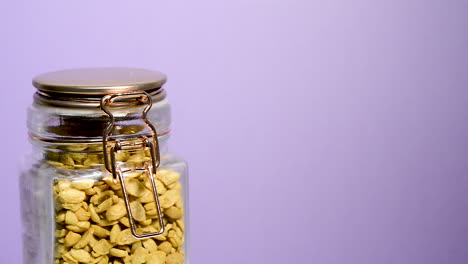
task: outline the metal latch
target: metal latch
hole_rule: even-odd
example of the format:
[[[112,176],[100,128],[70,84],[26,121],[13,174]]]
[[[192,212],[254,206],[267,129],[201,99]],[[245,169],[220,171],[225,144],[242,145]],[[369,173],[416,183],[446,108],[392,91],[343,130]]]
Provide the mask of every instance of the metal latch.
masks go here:
[[[110,117],[109,123],[103,135],[103,151],[105,167],[112,175],[114,181],[119,181],[121,186],[131,229],[133,236],[138,239],[144,239],[158,236],[164,233],[165,229],[162,212],[160,205],[156,186],[154,178],[155,178],[160,161],[160,154],[156,128],[147,120],[147,114],[152,106],[152,97],[143,91],[141,92],[136,92],[112,94],[104,96],[101,100],[100,108]],[[134,168],[135,170],[144,172],[151,182],[152,190],[159,220],[160,229],[158,232],[150,233],[138,234],[135,221],[131,210],[130,203],[124,180],[124,173],[128,171],[119,167],[116,161],[116,153],[123,151],[131,151],[134,150],[149,150],[151,154],[151,161],[144,162],[143,166]],[[109,108],[113,105],[119,105],[130,100],[138,100],[146,105],[142,113],[142,119],[151,132],[152,135],[135,137],[132,138],[127,136],[121,137],[112,135],[115,125],[115,117],[111,112]]]

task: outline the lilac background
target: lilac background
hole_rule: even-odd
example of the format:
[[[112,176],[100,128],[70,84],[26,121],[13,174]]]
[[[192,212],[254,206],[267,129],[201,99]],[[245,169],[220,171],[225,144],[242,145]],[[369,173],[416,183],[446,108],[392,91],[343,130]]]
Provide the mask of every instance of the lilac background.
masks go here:
[[[468,167],[467,154],[468,80],[467,23],[468,1],[436,0],[342,0],[130,1],[112,0],[87,1],[15,1],[0,2],[0,79],[4,98],[0,105],[2,114],[3,164],[1,200],[0,263],[21,263],[21,229],[17,186],[19,159],[30,149],[26,139],[25,112],[33,92],[30,82],[32,76],[50,70],[90,66],[133,66],[161,70],[169,75],[167,87],[173,106],[174,120],[172,146],[191,163],[191,191],[192,263],[234,263],[401,264],[468,264]]]

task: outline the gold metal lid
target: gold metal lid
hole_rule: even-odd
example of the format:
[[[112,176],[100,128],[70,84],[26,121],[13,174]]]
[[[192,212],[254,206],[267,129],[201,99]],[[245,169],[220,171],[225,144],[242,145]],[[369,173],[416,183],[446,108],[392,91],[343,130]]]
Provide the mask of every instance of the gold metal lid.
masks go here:
[[[35,102],[43,104],[65,107],[98,107],[100,98],[105,95],[112,94],[144,91],[158,101],[165,98],[165,93],[161,86],[166,82],[166,76],[160,72],[136,68],[109,67],[103,68],[89,68],[71,69],[46,73],[38,76],[33,79],[33,84],[38,90],[35,96]]]
[[[150,90],[161,87],[166,81],[166,76],[159,72],[135,68],[83,68],[79,69],[71,69],[47,73],[40,75],[33,79],[33,85],[39,90],[43,92],[48,92],[65,94],[101,95],[134,91],[143,91]]]

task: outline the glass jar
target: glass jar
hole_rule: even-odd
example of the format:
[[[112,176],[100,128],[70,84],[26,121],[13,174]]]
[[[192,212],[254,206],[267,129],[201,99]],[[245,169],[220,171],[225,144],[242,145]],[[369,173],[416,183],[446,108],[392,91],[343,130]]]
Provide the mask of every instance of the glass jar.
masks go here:
[[[28,111],[28,127],[33,149],[29,159],[29,167],[21,174],[20,183],[22,203],[24,264],[106,263],[157,264],[178,264],[187,263],[187,166],[184,160],[169,151],[167,146],[170,122],[170,109],[163,86],[167,78],[161,73],[140,69],[118,68],[88,68],[47,73],[36,77],[33,82],[38,91],[34,94],[34,101]]]

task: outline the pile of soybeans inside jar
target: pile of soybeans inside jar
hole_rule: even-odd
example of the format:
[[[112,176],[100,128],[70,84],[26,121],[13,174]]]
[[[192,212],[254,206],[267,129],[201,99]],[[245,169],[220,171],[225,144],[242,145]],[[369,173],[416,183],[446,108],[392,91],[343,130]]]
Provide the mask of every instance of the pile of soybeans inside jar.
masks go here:
[[[131,228],[120,182],[109,175],[99,179],[91,178],[69,179],[65,177],[57,178],[53,183],[55,210],[55,264],[76,264],[80,263],[107,264],[184,264],[184,225],[183,218],[184,214],[180,176],[178,172],[166,169],[158,169],[154,179],[162,213],[165,230],[163,234],[152,238],[138,239],[132,235]],[[150,178],[144,172],[138,171],[125,173],[125,185],[128,195],[132,214],[138,233],[154,233],[161,229]],[[69,147],[72,151],[60,153],[52,152],[48,155],[48,166],[66,169],[85,169],[90,166],[102,164],[102,155],[80,153],[83,149]],[[117,158],[122,162],[133,163],[145,162],[148,158],[148,153],[142,151],[130,154],[122,154]]]

